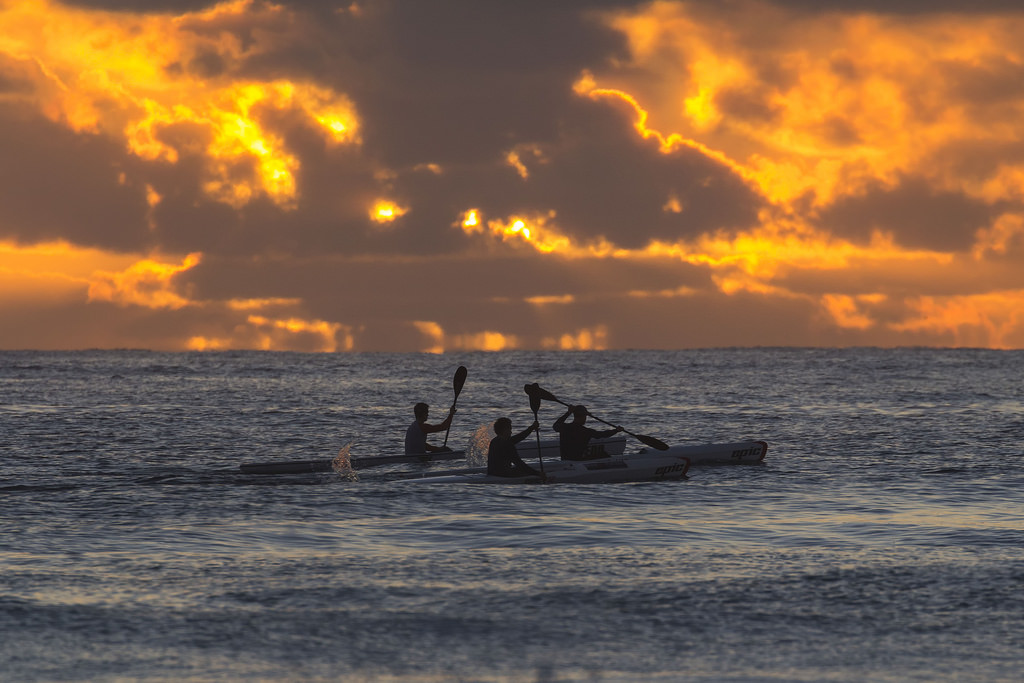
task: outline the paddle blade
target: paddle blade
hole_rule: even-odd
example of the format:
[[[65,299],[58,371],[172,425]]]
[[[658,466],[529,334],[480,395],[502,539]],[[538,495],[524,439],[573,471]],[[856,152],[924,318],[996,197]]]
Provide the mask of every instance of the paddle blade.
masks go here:
[[[535,383],[536,384],[531,385],[535,394],[542,400],[552,401],[561,403],[565,403],[561,401],[555,396]]]
[[[528,395],[531,409],[534,414],[536,419],[541,403],[541,399],[537,391],[538,387],[535,383],[526,385],[524,389]]]
[[[642,435],[631,434],[644,444],[656,449],[664,451],[669,449],[669,446],[664,442],[654,437]]]
[[[467,378],[468,372],[467,368],[463,366],[459,366],[454,375],[453,382],[454,393],[457,398],[462,390]]]

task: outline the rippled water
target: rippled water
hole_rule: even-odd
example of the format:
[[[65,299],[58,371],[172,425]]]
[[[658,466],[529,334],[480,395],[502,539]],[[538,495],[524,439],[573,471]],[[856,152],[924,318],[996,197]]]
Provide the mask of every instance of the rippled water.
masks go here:
[[[450,355],[112,352],[0,354],[0,680],[368,680],[1017,681],[1024,658],[1024,447],[1024,395],[1019,380],[1024,353],[971,350],[738,349],[676,352],[520,353]],[[674,444],[761,439],[771,444],[764,466],[693,468],[687,481],[593,486],[424,486],[398,478],[409,466],[357,473],[260,476],[239,474],[239,462],[330,458],[348,444],[353,456],[399,452],[414,402],[425,399],[438,420],[453,399],[452,375],[460,363],[470,370],[449,444],[466,447],[477,429],[506,414],[519,426],[533,419],[522,384],[535,381],[568,401],[585,401],[595,415]],[[540,421],[550,426],[561,406],[544,404]]]

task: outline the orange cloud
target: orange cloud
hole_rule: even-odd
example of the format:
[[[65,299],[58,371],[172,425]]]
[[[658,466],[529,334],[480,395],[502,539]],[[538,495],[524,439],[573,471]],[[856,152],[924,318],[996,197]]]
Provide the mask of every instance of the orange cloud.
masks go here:
[[[393,202],[386,200],[378,200],[374,205],[370,212],[370,218],[375,222],[381,224],[391,223],[406,213],[410,210],[406,207],[402,207]]]
[[[1013,242],[1018,241],[1024,236],[1024,215],[1007,213],[1000,216],[988,227],[977,231],[975,244],[972,253],[976,260],[983,260],[988,254],[1006,254]]]
[[[565,305],[573,303],[577,297],[569,293],[564,295],[559,295],[537,296],[529,297],[525,300],[532,305],[536,306]]]
[[[525,328],[556,306],[574,310],[594,300],[581,274],[608,273],[601,290],[622,292],[617,303],[683,307],[755,301],[807,312],[853,339],[877,338],[993,346],[1024,345],[1021,280],[1013,273],[1024,249],[1024,124],[1019,76],[1024,72],[1024,15],[969,13],[878,14],[795,10],[779,2],[698,3],[659,1],[596,12],[595,17],[625,38],[628,54],[593,62],[571,85],[580,105],[621,111],[624,131],[638,143],[629,156],[639,184],[650,167],[652,192],[627,195],[652,204],[636,210],[656,223],[651,241],[625,247],[591,229],[559,194],[559,177],[552,172],[538,192],[539,178],[573,154],[550,143],[504,137],[487,158],[503,167],[486,169],[458,188],[459,206],[472,206],[452,224],[483,248],[457,256],[461,266],[504,250],[526,260],[558,295],[535,295],[528,289],[489,290],[482,296],[517,309],[515,332],[469,321],[394,321],[429,351],[522,349],[543,333]],[[298,208],[303,159],[288,140],[316,136],[327,145],[361,145],[362,124],[354,104],[332,87],[279,72],[262,79],[252,66],[304,34],[302,11],[260,0],[235,0],[187,14],[110,12],[77,8],[52,0],[0,0],[0,100],[5,112],[42,116],[82,135],[111,138],[148,167],[198,168],[197,184],[208,197],[238,209],[260,198],[286,209]],[[280,298],[264,287],[203,301],[197,284],[214,282],[212,259],[193,290],[186,284],[203,257],[198,253],[113,254],[54,242],[33,247],[0,243],[0,303],[71,301],[196,316],[188,348],[353,349],[361,329],[329,319],[331,302],[316,299],[317,313],[308,311],[293,282]],[[462,161],[410,155],[402,172],[374,165],[383,198],[360,209],[373,223],[411,231],[407,244],[419,244],[415,219],[443,210],[445,184],[471,173]],[[923,188],[921,198],[944,193],[972,205],[958,240],[937,240],[926,215],[916,235],[892,221],[873,223],[871,200],[905,184]],[[763,207],[755,219],[719,230],[698,196],[666,177],[699,154],[713,177],[742,180],[747,204]],[[140,164],[125,164],[117,182],[141,190],[153,241],[176,226],[156,223],[171,214],[156,172],[142,182],[130,176]],[[616,320],[548,333],[541,345],[554,349],[607,349]],[[240,230],[263,224],[257,205],[238,213]],[[494,200],[503,213],[488,215],[469,190]],[[432,175],[429,186],[409,181],[408,170]],[[380,21],[355,5],[340,13]],[[373,248],[388,249],[390,235],[382,229]],[[37,224],[28,221],[11,232],[29,236]],[[704,185],[725,201],[732,190]],[[382,116],[379,141],[395,120]],[[551,197],[551,205],[530,206],[536,196]],[[314,216],[313,224],[330,225],[331,216]],[[647,228],[637,219],[633,239]]]
[[[570,245],[569,239],[547,226],[553,214],[547,216],[537,215],[531,218],[514,216],[506,221],[496,220],[487,221],[486,228],[490,233],[505,242],[514,241],[529,245],[539,251],[545,253],[566,250]],[[483,233],[485,229],[476,210],[470,210],[465,213],[461,226],[467,234]]]
[[[544,156],[542,150],[538,145],[530,144],[520,145],[506,153],[506,161],[508,165],[515,169],[518,175],[525,180],[529,179],[530,175],[529,169],[526,162],[524,161],[524,157],[530,157],[531,160],[540,163],[546,163],[547,161]]]
[[[444,343],[445,337],[443,328],[437,323],[433,321],[413,321],[413,326],[425,337],[430,340],[430,344],[427,348],[421,349],[422,352],[431,353],[443,353],[445,349]]]
[[[521,342],[517,336],[494,331],[447,335],[441,325],[433,321],[416,321],[412,324],[421,334],[429,340],[426,348],[421,349],[422,352],[433,353],[443,353],[447,350],[478,351],[498,351],[514,349],[519,347]]]
[[[259,348],[266,350],[275,350],[281,348],[287,348],[288,338],[297,335],[308,335],[320,343],[312,350],[331,352],[339,350],[351,350],[354,344],[351,334],[346,334],[340,349],[336,339],[343,326],[338,323],[331,323],[320,320],[309,321],[296,318],[273,319],[262,316],[250,315],[246,321],[258,331],[259,339]]]
[[[456,335],[452,340],[451,346],[456,349],[467,351],[499,351],[515,349],[519,347],[520,342],[517,336],[493,331],[486,331],[472,334]]]
[[[352,328],[338,323],[332,323],[320,320],[305,320],[297,318],[284,318],[280,319],[257,315],[249,315],[245,321],[234,326],[229,335],[221,336],[194,335],[185,342],[187,350],[206,351],[236,349],[240,348],[271,351],[292,350],[311,352],[325,352],[352,351],[355,342]]]
[[[0,242],[0,301],[36,302],[44,300],[80,300],[88,289],[94,275],[99,270],[128,268],[137,260],[136,256],[114,254],[95,249],[76,247],[65,242],[54,242],[23,246],[10,242]]]
[[[156,309],[179,309],[191,304],[188,298],[177,293],[174,289],[173,277],[201,263],[201,255],[197,253],[186,256],[180,265],[168,264],[149,259],[140,260],[121,272],[100,271],[93,274],[88,291],[88,300],[93,301],[107,301],[122,305],[133,305]]]
[[[117,254],[94,249],[80,248],[61,242],[22,246],[0,241],[0,308],[77,303],[111,303],[123,308],[137,307],[159,311],[187,309],[214,313],[222,333],[193,335],[184,342],[184,348],[192,350],[210,350],[240,348],[275,350],[334,351],[353,350],[355,329],[340,323],[306,318],[281,312],[301,310],[302,300],[293,298],[234,299],[223,302],[191,299],[175,279],[200,264],[201,254],[189,254],[177,263],[130,254]],[[233,312],[245,314],[240,320]]]
[[[195,300],[180,291],[174,279],[201,263],[201,254],[188,254],[180,264],[165,263],[152,259],[139,260],[120,271],[96,271],[89,276],[88,302],[110,302],[123,307],[134,306],[157,310],[166,309],[175,310],[188,308],[223,313],[221,327],[227,329],[228,333],[192,335],[185,344],[189,350],[215,350],[237,348],[268,350],[296,350],[326,352],[353,350],[355,344],[354,329],[341,323],[307,318],[280,312],[302,308],[301,300],[293,298],[235,299],[224,301]],[[230,312],[244,313],[244,318],[240,320]]]
[[[568,350],[604,350],[608,348],[608,329],[606,325],[598,325],[592,328],[585,328],[572,333],[566,333],[556,337],[547,337],[542,340],[542,346],[547,349]]]
[[[902,332],[924,332],[951,336],[955,346],[963,346],[997,348],[1019,348],[1024,345],[1024,289],[1015,291],[1003,291],[977,295],[953,296],[926,296],[910,298],[906,303],[912,312],[908,320],[891,325],[892,329]]]
[[[136,14],[72,8],[51,0],[7,0],[0,8],[0,67],[4,59],[19,66],[20,80],[28,85],[18,99],[73,130],[101,134],[122,140],[130,151],[141,158],[175,163],[185,154],[199,155],[205,160],[203,188],[211,198],[237,207],[263,195],[284,207],[294,206],[297,194],[295,177],[301,163],[267,121],[267,112],[284,113],[301,118],[333,144],[359,143],[359,121],[352,103],[343,95],[313,83],[279,79],[264,81],[239,78],[231,72],[235,66],[273,46],[272,32],[251,31],[246,42],[228,28],[234,19],[285,27],[292,19],[285,8],[256,0],[226,2],[204,11],[175,16],[161,13]]]
[[[822,303],[837,325],[843,328],[849,328],[861,330],[865,330],[874,326],[876,322],[868,313],[861,310],[861,304],[881,303],[886,299],[885,295],[878,294],[855,296],[832,294],[824,294],[822,298]]]
[[[786,205],[808,195],[818,207],[861,192],[868,183],[892,184],[909,172],[927,177],[938,187],[963,191],[979,197],[1021,197],[1021,165],[1012,164],[966,173],[949,151],[976,145],[1014,144],[1024,136],[1024,124],[1008,101],[1021,98],[1006,91],[998,97],[971,96],[972,78],[982,84],[1024,60],[1020,39],[1024,18],[1015,14],[874,14],[805,13],[753,1],[709,11],[691,3],[656,1],[638,8],[601,13],[604,22],[627,38],[631,57],[621,75],[614,67],[597,76],[587,71],[576,85],[577,92],[592,98],[616,97],[636,110],[636,127],[643,136],[657,138],[664,149],[685,144],[727,164],[773,202]]]
[[[615,250],[612,244],[603,238],[582,244],[575,244],[556,227],[556,215],[553,211],[546,214],[536,213],[529,216],[514,215],[504,220],[498,219],[486,220],[486,227],[477,209],[470,209],[463,214],[463,220],[455,225],[462,228],[465,233],[472,235],[485,233],[500,239],[502,243],[509,243],[528,246],[540,253],[557,255],[570,258],[605,257],[613,254]]]

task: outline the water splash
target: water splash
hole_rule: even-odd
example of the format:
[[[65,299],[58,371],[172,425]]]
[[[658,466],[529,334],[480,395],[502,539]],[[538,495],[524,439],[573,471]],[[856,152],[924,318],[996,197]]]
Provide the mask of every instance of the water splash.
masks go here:
[[[472,466],[481,466],[486,464],[488,447],[492,436],[490,429],[490,425],[485,424],[478,427],[470,438],[469,444],[466,450],[466,457],[467,465]]]
[[[332,462],[332,468],[334,472],[350,481],[357,481],[358,477],[351,464],[350,451],[352,443],[350,442],[343,446],[335,457]]]

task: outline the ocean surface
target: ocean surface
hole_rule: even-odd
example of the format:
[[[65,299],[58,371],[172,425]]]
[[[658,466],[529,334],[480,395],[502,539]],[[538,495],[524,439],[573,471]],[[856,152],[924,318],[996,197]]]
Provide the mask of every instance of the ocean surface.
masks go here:
[[[164,353],[138,351],[0,352],[0,681],[928,681],[1020,681],[1024,658],[1024,352],[957,349],[764,349],[682,351],[422,354]],[[439,422],[455,398],[451,379],[460,364],[469,369],[448,443],[476,455],[492,420],[507,414],[519,429],[533,420],[523,384],[532,382],[628,430],[679,445],[757,439],[770,443],[764,464],[692,468],[685,481],[602,485],[483,486],[416,483],[403,477],[428,465],[297,475],[242,475],[239,463],[332,458],[347,446],[352,457],[400,452],[414,402],[426,401]],[[545,402],[539,415],[547,438],[562,406]]]

